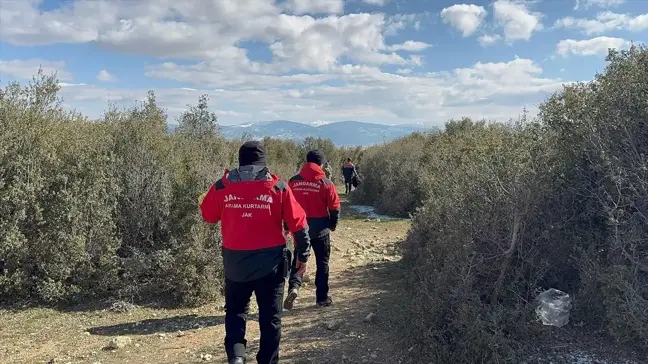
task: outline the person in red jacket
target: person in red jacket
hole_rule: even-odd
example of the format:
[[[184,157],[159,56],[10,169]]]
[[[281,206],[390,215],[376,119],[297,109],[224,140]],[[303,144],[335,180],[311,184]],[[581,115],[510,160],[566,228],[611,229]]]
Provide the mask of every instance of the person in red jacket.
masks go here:
[[[266,165],[265,148],[261,142],[251,141],[242,145],[239,151],[239,167],[231,172],[225,170],[225,175],[210,188],[200,205],[203,218],[208,223],[221,222],[223,260],[225,279],[225,348],[229,364],[244,364],[246,355],[246,323],[251,295],[255,293],[259,309],[260,346],[256,361],[261,364],[279,363],[279,347],[281,336],[281,316],[285,282],[290,270],[290,252],[287,248],[283,228],[284,223],[293,234],[296,242],[294,258],[297,269],[302,276],[306,269],[310,248],[309,229],[305,213],[296,200],[289,186],[275,175],[270,173]]]
[[[310,238],[316,261],[316,274],[315,278],[316,294],[316,304],[321,307],[332,305],[332,300],[329,294],[329,262],[331,245],[330,238],[330,232],[335,231],[339,220],[340,206],[340,200],[334,184],[325,175],[322,166],[325,160],[324,156],[319,150],[314,150],[307,153],[306,163],[298,174],[290,179],[289,185],[299,203],[305,211],[308,221]],[[288,294],[283,306],[287,309],[292,309],[302,283],[303,274],[298,271],[298,262],[294,261],[292,267],[292,273],[289,280]]]

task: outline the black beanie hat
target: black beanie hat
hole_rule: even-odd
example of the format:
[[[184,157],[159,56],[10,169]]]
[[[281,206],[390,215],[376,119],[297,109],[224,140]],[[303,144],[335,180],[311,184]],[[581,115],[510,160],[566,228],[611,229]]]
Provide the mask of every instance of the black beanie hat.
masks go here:
[[[318,165],[323,165],[325,158],[324,154],[321,151],[317,150],[312,150],[307,153],[306,160],[307,162],[314,163]]]
[[[248,141],[241,146],[239,150],[239,166],[255,165],[256,166],[266,166],[266,153],[264,144],[260,141]]]

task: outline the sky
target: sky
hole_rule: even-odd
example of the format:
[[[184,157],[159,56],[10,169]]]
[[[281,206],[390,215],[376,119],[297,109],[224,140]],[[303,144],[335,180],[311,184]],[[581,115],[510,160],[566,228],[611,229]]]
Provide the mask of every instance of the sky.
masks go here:
[[[28,82],[40,67],[47,73],[57,73],[65,106],[97,118],[112,104],[127,108],[144,99],[148,90],[154,90],[160,105],[168,110],[170,123],[190,104],[196,104],[200,94],[209,94],[209,107],[224,125],[279,119],[309,123],[352,120],[389,124],[423,124],[437,127],[452,118],[468,117],[503,121],[519,116],[525,106],[533,115],[540,103],[566,83],[592,80],[596,73],[604,70],[607,48],[626,49],[631,42],[640,43],[648,41],[648,0],[507,0],[458,2],[447,0],[0,0],[0,82],[3,86],[12,81]]]

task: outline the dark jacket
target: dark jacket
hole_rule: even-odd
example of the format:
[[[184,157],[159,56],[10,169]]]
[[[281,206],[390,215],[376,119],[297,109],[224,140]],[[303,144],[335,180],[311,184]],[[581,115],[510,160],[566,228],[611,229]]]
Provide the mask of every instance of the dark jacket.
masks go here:
[[[221,222],[223,243],[222,251],[225,275],[231,281],[244,282],[259,279],[275,271],[279,265],[283,263],[286,245],[283,229],[283,222],[294,235],[296,243],[295,252],[300,261],[307,261],[310,249],[310,242],[305,212],[297,202],[287,184],[274,175],[270,174],[266,167],[258,166],[244,166],[227,173],[211,187],[200,206],[203,219],[210,223]]]
[[[346,183],[350,183],[353,178],[353,177],[357,176],[357,172],[355,167],[353,163],[349,162],[345,163],[345,164],[342,169],[342,173]]]
[[[296,199],[304,210],[306,214],[309,227],[309,232],[311,239],[321,237],[329,234],[332,227],[334,230],[338,223],[341,203],[334,184],[326,177],[324,172],[317,164],[311,163],[306,163],[301,169],[299,174],[290,179],[289,185],[294,194]]]

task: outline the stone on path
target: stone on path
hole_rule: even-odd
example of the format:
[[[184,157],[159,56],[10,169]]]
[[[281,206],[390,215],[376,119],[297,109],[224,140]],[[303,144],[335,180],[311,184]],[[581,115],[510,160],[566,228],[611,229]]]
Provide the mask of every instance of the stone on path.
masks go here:
[[[325,328],[330,331],[334,331],[338,330],[341,326],[341,322],[339,321],[331,321],[324,324]]]
[[[212,359],[212,355],[210,354],[201,354],[201,359],[204,361],[211,361]]]
[[[376,319],[376,315],[374,313],[370,313],[365,317],[364,322],[374,322]]]
[[[132,339],[130,337],[124,336],[119,336],[112,338],[108,343],[107,348],[115,350],[124,348],[132,343]]]

